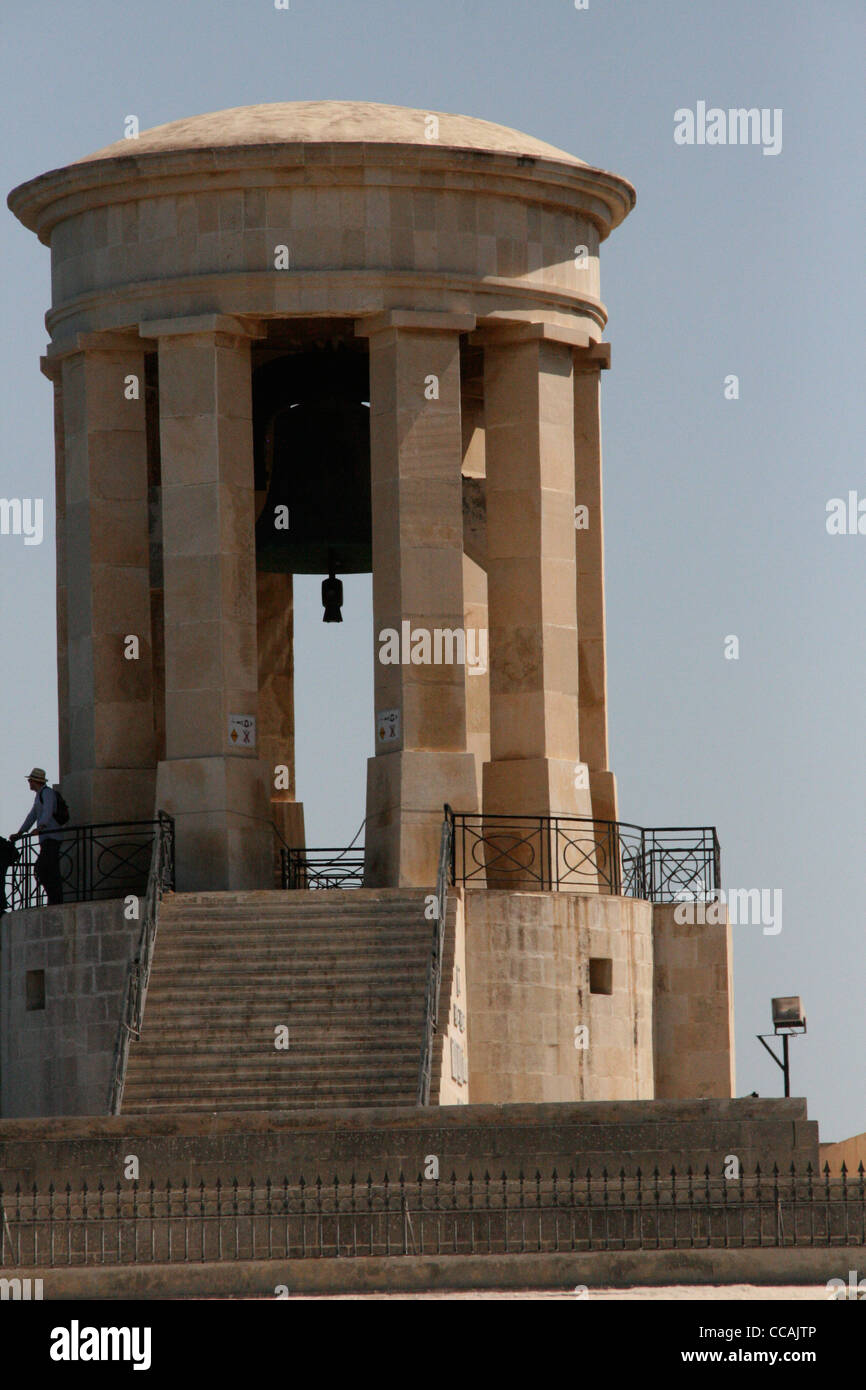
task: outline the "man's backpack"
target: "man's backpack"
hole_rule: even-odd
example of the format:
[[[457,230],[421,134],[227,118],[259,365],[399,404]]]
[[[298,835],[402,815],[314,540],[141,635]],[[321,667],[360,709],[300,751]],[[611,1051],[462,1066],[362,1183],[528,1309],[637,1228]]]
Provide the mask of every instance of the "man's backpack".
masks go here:
[[[53,817],[58,826],[66,825],[70,819],[70,810],[58,786],[54,785],[52,789],[54,793],[55,804]]]

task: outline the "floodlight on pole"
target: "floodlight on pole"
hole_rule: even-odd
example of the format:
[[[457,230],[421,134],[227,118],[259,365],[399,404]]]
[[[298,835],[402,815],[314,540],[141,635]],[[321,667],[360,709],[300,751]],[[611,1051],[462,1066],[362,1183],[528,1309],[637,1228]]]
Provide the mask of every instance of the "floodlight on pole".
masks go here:
[[[756,1035],[770,1055],[784,1073],[784,1096],[790,1097],[789,1036],[807,1032],[805,1013],[800,996],[781,996],[772,998],[771,1008],[774,1031],[772,1035]],[[783,1044],[783,1057],[780,1059],[764,1039],[781,1035]]]

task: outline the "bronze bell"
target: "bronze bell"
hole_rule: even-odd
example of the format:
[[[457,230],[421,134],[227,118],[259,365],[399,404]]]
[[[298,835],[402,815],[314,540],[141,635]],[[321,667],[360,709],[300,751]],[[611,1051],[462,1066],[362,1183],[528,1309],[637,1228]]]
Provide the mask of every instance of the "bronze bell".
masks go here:
[[[322,583],[321,591],[324,610],[323,622],[342,622],[343,586],[342,582],[334,573],[333,563],[330,574]]]
[[[372,566],[370,431],[366,359],[350,353],[303,353],[264,364],[254,375],[254,417],[256,428],[256,487],[261,508],[256,525],[257,568],[301,574],[334,574],[329,552],[338,557],[341,573],[370,573]],[[335,576],[325,582],[339,584]]]

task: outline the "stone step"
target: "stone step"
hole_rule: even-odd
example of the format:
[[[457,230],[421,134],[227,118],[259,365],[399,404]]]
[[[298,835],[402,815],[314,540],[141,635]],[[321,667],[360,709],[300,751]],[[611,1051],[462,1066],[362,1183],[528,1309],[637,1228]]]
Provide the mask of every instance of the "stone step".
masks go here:
[[[223,1078],[209,1088],[201,1077],[186,1078],[180,1077],[162,1081],[156,1094],[152,1082],[139,1082],[133,1078],[128,1079],[123,1098],[133,1104],[137,1099],[149,1103],[158,1100],[203,1100],[211,1096],[217,1097],[222,1108],[231,1110],[235,1102],[259,1096],[267,1098],[265,1108],[272,1107],[278,1098],[281,1102],[294,1100],[301,1104],[305,1096],[320,1100],[327,1096],[336,1109],[343,1102],[342,1097],[363,1097],[369,1094],[369,1077],[365,1076],[343,1082],[323,1083],[317,1086],[315,1081],[298,1082],[260,1077],[236,1080]],[[377,1079],[377,1096],[402,1096],[408,1105],[415,1102],[415,1077],[385,1075]]]
[[[284,892],[178,895],[163,899],[140,1041],[130,1047],[122,1113],[155,1114],[161,1110],[324,1109],[389,1103],[415,1106],[423,1035],[425,991],[434,926],[424,915],[425,892],[361,890],[363,896],[336,891],[319,894]],[[283,1021],[289,1028],[290,1047],[284,1052],[273,1047],[274,1027]]]
[[[341,903],[312,901],[289,903],[281,901],[242,905],[231,902],[212,905],[162,905],[159,916],[160,923],[170,924],[183,919],[196,923],[259,920],[293,922],[307,921],[311,922],[355,920],[365,922],[380,920],[384,922],[426,920],[425,912],[431,895],[422,895],[408,902],[361,903],[356,900]]]
[[[196,1018],[189,1029],[180,1029],[174,1017],[164,1015],[153,1019],[137,1048],[145,1046],[145,1038],[164,1046],[179,1046],[182,1038],[192,1049],[201,1042],[221,1043],[231,1038],[237,1041],[239,1034],[253,1032],[258,1047],[264,1037],[273,1041],[275,1024],[272,1016],[238,1014],[227,1020]],[[293,1011],[284,1018],[289,1031],[290,1045],[339,1049],[343,1047],[354,1049],[373,1045],[374,1039],[369,1028],[364,1032],[353,1031],[348,1027],[350,1016],[333,1021],[329,1019],[324,1025],[312,1015],[302,1016]],[[423,1013],[419,1011],[416,1016],[408,1021],[402,1016],[378,1018],[374,1032],[377,1046],[395,1048],[420,1046],[423,1035]]]
[[[224,1099],[231,1095],[260,1090],[288,1098],[300,1098],[308,1094],[320,1095],[369,1091],[371,1071],[356,1071],[340,1079],[326,1073],[311,1073],[302,1077],[283,1076],[254,1070],[241,1071],[229,1078],[194,1069],[182,1070],[130,1078],[125,1093],[130,1098],[140,1095],[145,1097],[214,1094]],[[400,1071],[376,1072],[376,1084],[388,1093],[402,1092],[414,1101],[419,1069],[417,1064]]]
[[[433,935],[431,931],[400,927],[386,930],[354,928],[350,931],[335,932],[325,927],[304,928],[300,931],[279,929],[257,925],[245,925],[240,929],[195,927],[189,928],[185,925],[168,931],[160,930],[157,945],[203,949],[212,943],[219,946],[245,946],[252,943],[290,948],[308,946],[337,951],[345,949],[347,945],[365,946],[369,949],[393,949],[398,946],[433,948]]]
[[[414,997],[420,989],[422,1001],[426,974],[425,969],[396,978],[386,972],[368,976],[354,977],[313,970],[268,972],[267,988],[258,988],[257,980],[264,977],[265,971],[257,977],[254,971],[237,972],[233,980],[203,969],[195,974],[200,988],[214,991],[214,1000],[245,999],[252,994],[272,1002],[291,994],[293,998],[334,1002],[342,998],[347,1002],[363,997]],[[193,978],[188,971],[171,969],[149,987],[149,1001],[184,992],[190,999]]]
[[[124,1097],[123,1114],[133,1116],[157,1116],[164,1112],[181,1114],[185,1112],[215,1114],[230,1108],[240,1112],[271,1111],[277,1112],[302,1113],[306,1110],[325,1112],[344,1109],[364,1109],[369,1107],[369,1100],[365,1097],[349,1097],[317,1099],[311,1098],[305,1101],[282,1101],[276,1106],[269,1095],[249,1098],[235,1099],[230,1107],[221,1105],[218,1111],[210,1097],[199,1100],[179,1098],[169,1102],[162,1100],[146,1103],[132,1102],[128,1107]],[[408,1099],[400,1096],[384,1096],[376,1102],[378,1108],[405,1108],[416,1104],[415,1098]]]
[[[365,968],[389,968],[395,963],[403,963],[408,966],[427,961],[432,954],[432,946],[425,942],[412,941],[385,945],[365,942],[342,944],[330,943],[319,948],[315,942],[290,944],[270,941],[234,942],[222,943],[188,943],[158,942],[156,949],[161,962],[175,961],[180,965],[212,962],[222,970],[233,964],[263,960],[269,963],[302,963],[319,961],[332,968],[341,965],[348,969],[360,964]]]
[[[402,989],[378,988],[374,990],[354,989],[337,993],[324,987],[299,995],[286,986],[259,990],[248,988],[241,992],[228,987],[210,990],[210,998],[191,998],[189,989],[153,985],[147,996],[146,1013],[155,1024],[160,1017],[181,1025],[186,1017],[206,1018],[218,1022],[220,1018],[229,1018],[229,1009],[247,1014],[251,1011],[262,1017],[271,1017],[276,1009],[281,1017],[288,1011],[297,1019],[318,1018],[323,1024],[326,1019],[342,1025],[356,1017],[359,1003],[379,1014],[387,1013],[398,1005],[404,1010],[407,1023],[424,1012],[424,991],[420,988],[410,996]]]
[[[139,1058],[146,1059],[150,1069],[164,1061],[168,1065],[183,1058],[212,1065],[224,1062],[235,1067],[246,1060],[256,1064],[286,1064],[344,1068],[354,1066],[365,1069],[371,1065],[402,1065],[402,1059],[420,1051],[421,1036],[402,1038],[402,1051],[395,1056],[394,1046],[375,1045],[367,1040],[362,1044],[343,1041],[339,1046],[327,1046],[327,1039],[297,1039],[295,1046],[290,1029],[289,1048],[279,1051],[273,1044],[273,1034],[263,1033],[261,1037],[240,1041],[237,1037],[209,1038],[191,1042],[173,1043],[166,1039],[142,1040],[138,1047],[136,1065]]]
[[[302,910],[285,908],[195,908],[169,913],[160,911],[160,926],[174,927],[178,922],[189,922],[191,926],[207,926],[210,922],[222,926],[234,922],[262,922],[289,927],[295,924],[310,923],[312,927],[319,923],[357,923],[361,927],[380,922],[388,927],[401,922],[433,922],[425,913],[425,902],[416,902],[409,908],[383,908],[372,909],[306,908]]]
[[[221,1094],[252,1088],[275,1089],[288,1095],[369,1087],[371,1075],[375,1075],[377,1085],[402,1087],[413,1094],[417,1083],[420,1055],[400,1069],[361,1067],[338,1074],[334,1069],[300,1070],[293,1073],[253,1065],[233,1067],[229,1076],[217,1067],[187,1065],[158,1069],[147,1067],[128,1077],[128,1094],[139,1093],[149,1096],[187,1090],[195,1092],[208,1090]]]
[[[434,888],[404,887],[354,890],[336,889],[290,889],[224,890],[169,892],[163,896],[163,905],[167,910],[185,905],[206,905],[221,906],[232,904],[243,906],[265,903],[303,903],[307,901],[338,904],[350,901],[367,905],[377,903],[412,903]]]
[[[433,942],[433,924],[425,921],[411,922],[402,917],[392,924],[379,921],[364,922],[355,920],[340,922],[330,918],[321,922],[266,922],[261,920],[193,923],[182,921],[166,926],[160,923],[158,939],[172,942],[187,941],[193,944],[214,940],[243,941],[249,938],[291,943],[308,941],[318,943],[331,941],[340,945],[355,940],[386,946],[396,941]]]
[[[331,920],[321,923],[283,923],[241,922],[192,924],[184,922],[159,930],[157,942],[200,945],[213,941],[241,944],[249,940],[291,945],[308,943],[341,947],[353,942],[386,948],[401,942],[433,946],[433,927],[429,922],[411,923],[402,919],[392,925],[377,923],[336,923]]]

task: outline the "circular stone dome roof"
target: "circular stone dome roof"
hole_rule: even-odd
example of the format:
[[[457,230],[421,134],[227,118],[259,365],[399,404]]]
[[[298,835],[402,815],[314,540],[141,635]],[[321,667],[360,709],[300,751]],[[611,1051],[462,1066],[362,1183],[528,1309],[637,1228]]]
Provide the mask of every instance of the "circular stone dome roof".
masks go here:
[[[79,165],[99,160],[188,150],[301,143],[351,143],[437,146],[545,159],[587,168],[584,161],[556,147],[512,129],[477,118],[376,103],[330,100],[262,104],[227,109],[174,121],[142,132],[136,140],[123,139],[75,162]],[[439,119],[438,139],[427,140],[424,123],[433,115]]]
[[[541,190],[593,220],[603,240],[635,204],[635,190],[627,180],[524,133],[477,118],[370,102],[311,101],[263,104],[232,108],[177,120],[122,139],[79,160],[41,174],[13,189],[6,202],[18,219],[48,245],[55,225],[91,207],[136,199],[146,179],[147,196],[156,196],[161,181],[176,194],[187,180],[232,178],[243,168],[269,185],[283,171],[307,164],[312,179],[316,165],[382,166],[386,183],[391,169],[417,166],[421,176],[455,172],[458,179],[466,177],[465,164],[471,165],[473,179],[508,178],[521,196],[540,197]],[[426,138],[431,116],[439,120],[437,139]]]

